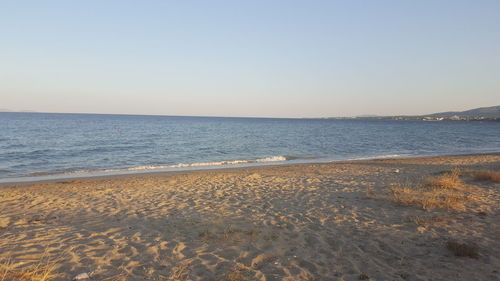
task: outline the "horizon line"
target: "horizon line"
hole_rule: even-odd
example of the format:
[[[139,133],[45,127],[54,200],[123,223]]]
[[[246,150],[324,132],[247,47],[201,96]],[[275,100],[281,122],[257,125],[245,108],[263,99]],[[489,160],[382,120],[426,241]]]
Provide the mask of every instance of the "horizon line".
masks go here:
[[[321,119],[350,118],[354,119],[357,118],[374,118],[381,117],[379,118],[390,117],[416,117],[420,116],[424,117],[428,115],[443,113],[460,112],[491,107],[497,107],[495,106],[483,106],[461,111],[448,110],[444,111],[424,114],[410,115],[406,114],[392,115],[364,114],[355,115],[347,116],[336,116],[314,117],[278,117],[256,116],[230,116],[208,115],[179,115],[157,114],[147,114],[125,113],[106,113],[84,112],[50,112],[31,110],[10,110],[4,108],[0,109],[0,113],[22,113],[45,114],[73,114],[96,115],[112,115],[135,116],[146,116],[169,117],[185,117],[208,118],[238,118],[261,119]]]

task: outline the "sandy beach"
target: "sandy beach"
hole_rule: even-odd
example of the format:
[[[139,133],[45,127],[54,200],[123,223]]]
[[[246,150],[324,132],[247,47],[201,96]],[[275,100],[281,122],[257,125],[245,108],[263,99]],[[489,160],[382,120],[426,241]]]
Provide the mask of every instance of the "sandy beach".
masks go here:
[[[479,155],[348,161],[331,163],[270,166],[171,173],[155,173],[99,179],[58,180],[54,182],[4,186],[0,188],[0,265],[0,280],[15,280],[34,267],[50,267],[55,280],[166,280],[500,280],[500,182],[479,175],[477,171],[500,172],[500,154]],[[454,188],[443,185],[443,190],[453,190],[453,200],[424,205],[409,197],[439,190],[431,180],[453,172],[459,182]],[[465,254],[453,251],[453,245],[466,245]]]

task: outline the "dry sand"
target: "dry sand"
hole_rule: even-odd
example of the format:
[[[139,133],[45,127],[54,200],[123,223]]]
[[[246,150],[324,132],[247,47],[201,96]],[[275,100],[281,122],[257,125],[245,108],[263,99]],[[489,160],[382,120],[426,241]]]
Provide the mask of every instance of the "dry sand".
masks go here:
[[[403,183],[421,182],[424,178],[455,168],[500,171],[500,154],[467,156],[374,160],[316,164],[259,167],[178,173],[148,174],[106,179],[73,180],[0,188],[0,260],[8,260],[22,268],[38,262],[43,257],[57,260],[56,272],[61,275],[55,280],[70,280],[79,274],[86,273],[95,280],[364,280],[500,280],[500,183],[476,182],[466,177],[464,181],[475,188],[477,200],[469,204],[466,211],[458,212],[444,209],[425,211],[413,206],[399,205],[387,199],[388,189]],[[477,246],[479,258],[457,257],[444,246],[449,239]],[[431,222],[416,224],[417,218]]]

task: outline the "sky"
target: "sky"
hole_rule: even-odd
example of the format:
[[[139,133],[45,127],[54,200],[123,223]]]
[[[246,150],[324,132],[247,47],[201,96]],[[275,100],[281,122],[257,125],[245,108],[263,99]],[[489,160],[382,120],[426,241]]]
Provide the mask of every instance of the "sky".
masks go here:
[[[367,114],[386,115],[411,115],[500,105],[500,1],[462,0],[411,0],[281,1],[192,1],[188,0],[138,1],[66,1],[6,1],[0,0],[0,109],[56,112],[208,116],[305,117],[352,116]]]

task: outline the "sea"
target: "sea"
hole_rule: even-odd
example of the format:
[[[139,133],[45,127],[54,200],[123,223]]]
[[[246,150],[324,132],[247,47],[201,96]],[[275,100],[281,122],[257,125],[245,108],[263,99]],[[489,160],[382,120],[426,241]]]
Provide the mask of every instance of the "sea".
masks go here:
[[[328,162],[341,160],[466,154],[500,152],[500,122],[482,121],[408,121],[391,120],[240,118],[86,114],[30,113],[2,112],[0,116],[0,182],[15,182],[161,171],[171,171],[300,163]]]

